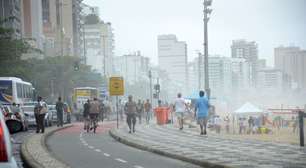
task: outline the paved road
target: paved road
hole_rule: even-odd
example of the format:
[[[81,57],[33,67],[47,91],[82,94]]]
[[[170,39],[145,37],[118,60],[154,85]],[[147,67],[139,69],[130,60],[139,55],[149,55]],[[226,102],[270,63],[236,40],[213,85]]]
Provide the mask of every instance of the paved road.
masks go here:
[[[17,164],[19,168],[23,168],[25,167],[23,162],[21,158],[21,152],[20,154],[21,146],[21,145],[26,138],[34,133],[34,128],[29,129],[28,131],[24,132],[19,132],[11,135],[12,144],[13,150],[13,154],[17,163]]]
[[[53,135],[49,138],[47,143],[50,150],[54,153],[57,158],[62,160],[74,168],[81,168],[88,167],[93,168],[97,167],[114,168],[155,168],[159,167],[176,168],[199,168],[198,166],[192,165],[188,163],[168,158],[144,151],[139,150],[122,144],[118,142],[111,138],[108,134],[108,129],[115,127],[115,123],[108,122],[99,127],[97,134],[89,133],[83,133],[81,124],[76,124],[72,127],[58,132]]]

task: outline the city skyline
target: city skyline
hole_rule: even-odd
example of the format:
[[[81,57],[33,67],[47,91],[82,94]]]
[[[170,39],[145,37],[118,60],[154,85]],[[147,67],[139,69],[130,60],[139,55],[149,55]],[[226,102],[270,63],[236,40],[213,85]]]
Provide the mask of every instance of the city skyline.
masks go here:
[[[281,46],[298,46],[305,50],[306,46],[306,39],[302,38],[306,36],[306,14],[305,10],[306,2],[301,0],[294,0],[294,2],[288,0],[278,1],[274,0],[266,1],[263,0],[253,1],[238,0],[234,1],[223,1],[213,1],[212,7],[213,11],[209,24],[209,54],[212,55],[218,54],[230,57],[232,40],[243,39],[250,41],[256,41],[258,45],[260,59],[267,59],[268,65],[273,65],[274,48]],[[133,0],[126,2],[120,2],[115,0],[109,1],[102,1],[86,0],[83,2],[100,8],[100,15],[103,20],[112,22],[116,38],[116,55],[121,55],[138,50],[142,51],[144,55],[150,57],[153,63],[157,64],[157,36],[163,34],[175,34],[180,39],[188,44],[188,62],[197,56],[196,50],[203,51],[203,42],[202,1],[197,1],[193,2],[187,1],[179,1],[169,0],[165,2],[160,0],[146,2],[139,0]]]

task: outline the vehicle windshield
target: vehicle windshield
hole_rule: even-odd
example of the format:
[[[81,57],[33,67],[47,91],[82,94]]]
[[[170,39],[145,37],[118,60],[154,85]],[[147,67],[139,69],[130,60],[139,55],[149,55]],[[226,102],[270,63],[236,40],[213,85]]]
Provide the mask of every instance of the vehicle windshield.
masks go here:
[[[11,95],[12,95],[12,82],[10,81],[0,81],[0,94]]]

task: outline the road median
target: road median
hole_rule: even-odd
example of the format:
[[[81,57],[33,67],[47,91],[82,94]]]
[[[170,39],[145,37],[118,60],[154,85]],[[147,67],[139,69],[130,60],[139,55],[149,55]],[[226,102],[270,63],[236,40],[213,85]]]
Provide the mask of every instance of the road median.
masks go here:
[[[73,126],[70,124],[68,125],[63,126],[65,127],[56,127],[46,128],[44,134],[34,134],[26,139],[22,145],[21,148],[21,156],[23,160],[27,167],[32,168],[71,168],[67,164],[59,160],[49,151],[47,147],[46,142],[49,136],[50,136],[57,131]]]

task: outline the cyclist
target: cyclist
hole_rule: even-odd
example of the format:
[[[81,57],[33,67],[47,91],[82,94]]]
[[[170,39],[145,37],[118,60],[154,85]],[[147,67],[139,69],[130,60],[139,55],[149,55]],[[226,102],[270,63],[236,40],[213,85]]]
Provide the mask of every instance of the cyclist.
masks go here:
[[[99,113],[100,113],[100,104],[98,100],[96,99],[98,98],[94,98],[92,102],[90,102],[90,108],[89,112],[90,120],[90,126],[91,124],[90,130],[92,130],[93,129],[95,134],[97,126],[97,125]]]

